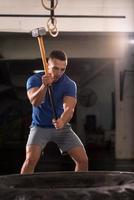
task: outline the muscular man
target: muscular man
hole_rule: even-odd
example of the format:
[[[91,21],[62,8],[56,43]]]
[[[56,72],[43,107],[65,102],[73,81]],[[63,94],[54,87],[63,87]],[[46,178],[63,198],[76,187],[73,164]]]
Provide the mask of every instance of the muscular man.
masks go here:
[[[55,50],[50,53],[48,60],[48,73],[47,75],[42,72],[33,75],[28,79],[27,84],[27,94],[30,101],[32,105],[32,122],[28,139],[26,147],[26,158],[23,165],[21,170],[21,174],[29,173],[33,173],[42,151],[45,147],[48,142],[55,142],[58,146],[61,152],[69,154],[75,163],[75,171],[88,171],[88,160],[85,149],[81,141],[71,128],[69,122],[73,115],[77,100],[77,90],[76,83],[68,77],[65,73],[66,68],[67,64],[67,59],[66,55],[63,51]],[[48,85],[52,85],[53,92],[55,103],[56,108],[56,112],[58,117],[55,121],[53,118],[53,114],[48,92]]]

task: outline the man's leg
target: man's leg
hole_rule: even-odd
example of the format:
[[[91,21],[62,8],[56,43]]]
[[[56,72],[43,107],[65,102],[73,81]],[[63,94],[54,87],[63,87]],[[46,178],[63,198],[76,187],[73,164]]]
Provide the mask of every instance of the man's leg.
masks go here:
[[[26,158],[23,165],[21,169],[21,174],[26,174],[35,172],[34,171],[34,169],[40,157],[41,153],[41,147],[37,145],[28,145],[30,146],[26,146]]]
[[[88,158],[85,150],[83,146],[79,146],[74,148],[73,148],[68,151],[68,153],[75,162],[76,164],[75,170],[76,172],[79,171],[88,171]]]

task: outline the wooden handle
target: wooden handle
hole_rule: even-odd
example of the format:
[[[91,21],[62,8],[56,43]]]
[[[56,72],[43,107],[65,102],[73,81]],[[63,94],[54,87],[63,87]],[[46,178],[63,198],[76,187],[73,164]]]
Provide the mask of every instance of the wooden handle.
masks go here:
[[[46,54],[44,44],[43,37],[41,36],[42,37],[38,37],[38,41],[40,49],[41,56],[42,58],[43,65],[45,73],[46,74],[48,74],[48,64],[46,58]]]
[[[36,38],[38,38],[39,48],[40,46],[40,51],[42,59],[44,70],[46,75],[47,73],[48,75],[48,64],[46,58],[46,54],[44,44],[43,37],[41,36]],[[58,118],[56,113],[55,104],[55,103],[52,90],[52,86],[49,86],[48,89],[50,99],[53,115],[53,119],[57,119]]]

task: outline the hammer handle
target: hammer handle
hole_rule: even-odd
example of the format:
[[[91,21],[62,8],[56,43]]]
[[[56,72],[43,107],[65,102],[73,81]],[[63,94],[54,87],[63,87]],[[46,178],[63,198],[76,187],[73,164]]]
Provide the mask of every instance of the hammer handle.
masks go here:
[[[42,59],[43,63],[43,67],[44,67],[45,74],[48,74],[48,66],[46,58],[46,54],[43,40],[43,37],[38,37],[38,41],[40,49]]]
[[[42,60],[45,73],[46,74],[48,74],[48,66],[46,58],[46,54],[44,44],[43,37],[38,37],[38,41],[40,49]],[[57,119],[58,118],[56,112],[54,98],[52,88],[52,86],[49,86],[48,88],[49,96],[51,104],[53,115],[53,119]]]
[[[58,118],[57,115],[55,107],[55,103],[52,89],[52,86],[49,86],[48,88],[49,96],[51,104],[53,115],[53,119],[57,120],[56,119]]]

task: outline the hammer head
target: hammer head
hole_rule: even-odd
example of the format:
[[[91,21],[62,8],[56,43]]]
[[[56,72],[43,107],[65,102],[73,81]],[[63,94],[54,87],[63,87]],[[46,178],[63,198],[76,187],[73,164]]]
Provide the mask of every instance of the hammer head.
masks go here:
[[[46,35],[46,32],[45,27],[40,27],[42,28],[37,28],[32,30],[32,37],[38,37]]]

